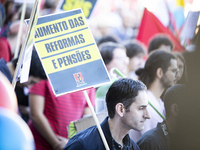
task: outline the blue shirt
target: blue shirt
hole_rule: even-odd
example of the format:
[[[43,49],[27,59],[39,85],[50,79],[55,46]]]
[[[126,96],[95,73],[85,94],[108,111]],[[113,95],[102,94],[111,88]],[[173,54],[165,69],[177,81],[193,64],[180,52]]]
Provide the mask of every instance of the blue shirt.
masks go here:
[[[100,136],[97,126],[93,126],[80,132],[71,138],[66,145],[63,150],[105,150],[105,148]],[[115,141],[112,137],[109,127],[108,122],[108,117],[106,117],[104,121],[101,123],[101,127],[105,136],[107,142],[110,149],[111,150],[121,150],[121,145],[116,142]],[[123,150],[140,150],[136,143],[130,138],[128,134],[123,138],[123,143],[124,145]]]

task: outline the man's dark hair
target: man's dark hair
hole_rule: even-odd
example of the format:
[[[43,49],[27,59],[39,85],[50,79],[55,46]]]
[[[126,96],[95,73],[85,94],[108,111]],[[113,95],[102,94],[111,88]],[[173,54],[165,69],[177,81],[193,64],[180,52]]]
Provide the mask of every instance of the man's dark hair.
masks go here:
[[[107,42],[105,43],[101,43],[103,44],[99,45],[99,50],[101,54],[103,60],[105,64],[108,64],[112,61],[113,57],[113,51],[117,48],[121,48],[125,50],[126,51],[125,47],[123,45],[116,43],[111,42]]]
[[[137,80],[134,80],[126,78],[122,78],[114,82],[110,87],[106,95],[106,101],[108,112],[109,117],[112,118],[114,117],[115,113],[115,107],[117,104],[118,103],[122,103],[124,106],[127,112],[130,111],[130,107],[131,105],[135,100],[136,96],[138,96],[138,92],[142,90],[146,90],[146,86],[141,82]]]
[[[145,50],[144,49],[139,41],[127,40],[129,41],[125,41],[123,44],[125,47],[127,51],[126,52],[127,56],[130,58],[131,58],[141,53],[144,54],[145,54]]]
[[[35,77],[38,77],[42,79],[47,79],[47,78],[42,65],[39,57],[36,51],[37,50],[33,50],[32,54],[31,63],[29,76],[31,76],[31,75]]]
[[[173,49],[173,44],[169,38],[165,35],[163,34],[157,34],[150,40],[148,48],[148,53],[149,53],[155,50],[160,49],[158,48],[162,45],[170,46],[171,48],[171,52]]]
[[[185,92],[184,91],[186,88],[186,86],[181,84],[178,84],[174,85],[168,89],[164,95],[164,104],[166,113],[166,117],[169,117],[171,112],[171,106],[174,102],[175,103],[179,106],[182,104],[180,103],[186,103],[184,102],[185,98],[183,96]]]
[[[118,43],[118,41],[112,36],[104,36],[100,39],[99,40],[97,43],[98,46],[103,43],[109,42]]]
[[[41,79],[47,79],[47,78],[42,65],[39,57],[35,49],[34,50],[33,48],[31,61],[30,68],[29,76],[39,77]],[[13,58],[12,62],[14,66],[14,68],[16,68],[18,60],[18,58],[14,59]]]
[[[171,64],[170,60],[172,59],[176,59],[174,55],[168,52],[161,50],[157,50],[153,52],[149,55],[149,56],[145,64],[144,68],[140,68],[137,70],[136,71],[137,76],[138,74],[139,80],[140,80],[149,88],[150,85],[154,80],[156,76],[157,69],[159,68],[163,69],[162,70],[164,74],[166,72],[168,68]]]
[[[195,86],[190,84],[191,85],[186,84],[188,85],[175,85],[168,89],[164,97],[164,101],[166,113],[167,118],[170,114],[170,108],[173,103],[177,103],[178,109],[177,107],[178,113],[176,117],[175,127],[176,127],[172,135],[171,133],[170,138],[174,140],[173,141],[171,147],[172,150],[186,150],[190,149],[195,150],[200,146],[199,138],[200,140],[200,130],[198,130],[200,123],[199,115],[200,111],[199,109],[200,103],[199,98],[200,100],[199,90]]]

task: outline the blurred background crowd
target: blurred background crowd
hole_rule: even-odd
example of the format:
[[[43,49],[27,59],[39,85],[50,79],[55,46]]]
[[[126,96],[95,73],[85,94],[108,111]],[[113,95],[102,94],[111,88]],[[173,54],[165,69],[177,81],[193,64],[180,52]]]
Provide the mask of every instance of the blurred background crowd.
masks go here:
[[[168,88],[177,84],[182,84],[186,85],[191,96],[189,108],[181,111],[184,116],[180,115],[179,122],[176,128],[181,128],[174,134],[176,138],[174,149],[198,149],[200,137],[199,131],[200,120],[198,114],[200,113],[198,108],[200,104],[199,100],[200,70],[199,64],[200,60],[199,18],[200,0],[97,0],[94,8],[87,22],[112,81],[122,77],[127,77],[144,82],[147,87],[148,91],[149,100],[163,116],[165,116],[164,95]],[[28,82],[23,84],[17,83],[15,91],[17,102],[17,113],[29,127],[34,138],[29,149],[62,149],[68,141],[68,132],[66,127],[73,121],[80,119],[85,115],[92,115],[82,92],[77,92],[57,97],[54,95],[48,80],[45,74],[38,56],[35,49],[33,49],[29,78]],[[12,80],[14,74],[20,52],[16,52],[16,47],[19,29],[23,3],[13,0],[0,0],[0,70],[7,78],[11,84]],[[110,84],[87,90],[91,101],[97,113],[106,112],[105,96]],[[162,117],[152,109],[151,120],[145,123],[147,124],[143,132],[130,131],[130,136],[136,141],[147,131],[156,127],[157,123],[163,121]],[[60,2],[59,0],[42,0],[39,13],[39,16],[47,15],[59,12],[57,7]],[[17,131],[9,129],[1,132],[5,132],[4,139],[1,138],[0,147],[2,143],[11,143],[11,140],[6,135],[10,132],[21,138],[24,143],[28,143],[24,138],[22,133],[14,133]],[[24,19],[29,19],[33,8],[33,3],[27,3],[27,5]],[[24,41],[27,28],[25,24],[23,24],[20,46],[20,49]],[[9,114],[0,108],[0,115]],[[2,97],[0,104],[6,103]],[[0,80],[4,80],[3,75]],[[17,126],[21,126],[22,123]]]

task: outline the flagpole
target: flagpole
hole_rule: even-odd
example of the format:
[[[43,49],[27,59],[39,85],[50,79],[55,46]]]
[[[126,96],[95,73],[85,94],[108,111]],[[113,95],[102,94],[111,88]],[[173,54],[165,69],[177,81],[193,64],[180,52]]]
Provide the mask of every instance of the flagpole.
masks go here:
[[[33,20],[35,15],[34,16],[37,7],[38,1],[39,0],[36,0],[34,4],[34,5],[31,15],[27,31],[26,32],[25,40],[24,40],[20,53],[17,65],[15,69],[15,72],[13,77],[12,84],[13,90],[15,89],[16,83],[17,81],[15,80],[19,77],[17,77],[18,71],[21,71],[18,69],[22,69],[20,68],[21,66],[22,65],[18,62],[21,62],[21,60],[23,57],[24,52],[28,41],[28,38],[30,35],[31,28]]]
[[[25,3],[27,2],[23,3],[22,11],[21,15],[20,22],[19,30],[17,40],[15,49],[14,58],[17,58],[18,56],[19,51],[20,41],[22,39],[20,39],[22,32],[23,23],[25,14],[26,8],[27,3]]]

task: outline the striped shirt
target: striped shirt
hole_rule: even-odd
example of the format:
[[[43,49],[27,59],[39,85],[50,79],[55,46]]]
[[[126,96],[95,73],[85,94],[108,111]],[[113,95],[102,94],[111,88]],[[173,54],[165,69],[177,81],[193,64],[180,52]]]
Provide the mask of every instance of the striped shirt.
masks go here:
[[[84,96],[83,92],[77,92],[64,95],[56,97],[55,96],[48,81],[49,80],[43,80],[36,84],[30,89],[30,93],[39,95],[44,97],[45,99],[45,103],[44,114],[49,122],[50,125],[55,134],[68,138],[67,127],[71,121],[74,121],[79,119],[82,118],[83,114],[84,108],[88,106]],[[31,120],[29,122],[29,126],[33,134],[36,146],[36,150],[50,150],[52,149],[50,145],[46,142],[38,132],[34,126]],[[95,89],[93,88],[88,90],[87,91],[87,92],[93,105],[94,105],[95,101]]]

